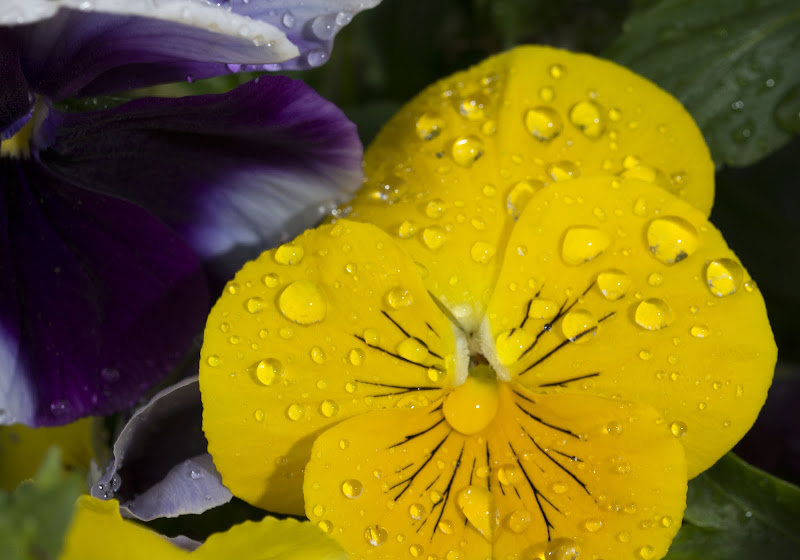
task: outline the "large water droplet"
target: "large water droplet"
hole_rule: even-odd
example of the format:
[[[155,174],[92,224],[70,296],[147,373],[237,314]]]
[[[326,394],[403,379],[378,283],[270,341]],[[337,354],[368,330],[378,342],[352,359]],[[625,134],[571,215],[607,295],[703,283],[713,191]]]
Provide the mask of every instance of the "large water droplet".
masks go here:
[[[439,135],[444,127],[445,122],[438,114],[432,113],[425,113],[418,118],[415,128],[417,136],[421,139],[427,141],[434,139]]]
[[[635,311],[635,321],[641,327],[648,330],[657,330],[668,326],[673,321],[673,314],[667,303],[658,298],[650,298],[639,303]]]
[[[680,437],[685,435],[687,431],[687,425],[683,422],[679,421],[675,421],[670,425],[670,429],[672,433],[675,437]]]
[[[473,136],[467,136],[458,139],[452,143],[451,152],[454,161],[459,165],[463,167],[470,167],[484,154],[484,146],[481,140]]]
[[[562,318],[562,331],[565,337],[572,342],[584,343],[590,340],[597,334],[598,324],[597,318],[591,312],[581,309],[573,309]]]
[[[706,280],[711,293],[718,297],[722,297],[730,295],[736,292],[742,284],[744,274],[743,269],[739,263],[731,259],[724,258],[717,260],[711,261],[706,268]]]
[[[304,256],[304,250],[301,246],[287,243],[278,247],[275,251],[274,258],[277,263],[284,265],[295,265],[301,262]]]
[[[565,262],[570,265],[579,265],[598,257],[611,243],[611,237],[605,232],[597,228],[588,226],[577,226],[568,229],[564,237],[562,245],[562,257]]]
[[[325,363],[326,359],[324,351],[318,347],[313,347],[310,353],[312,360],[316,363],[321,365]]]
[[[386,529],[379,525],[374,525],[366,528],[364,535],[365,540],[371,545],[377,547],[385,543],[388,538],[388,533]]]
[[[647,229],[647,240],[650,251],[658,260],[666,264],[673,264],[681,261],[694,253],[698,246],[697,230],[693,225],[683,218],[676,216],[670,216],[662,218],[657,218],[650,222]]]
[[[302,325],[309,325],[321,321],[325,318],[327,310],[327,304],[321,288],[315,281],[308,279],[300,279],[292,283],[284,289],[279,298],[279,307],[284,316],[290,320]]]
[[[615,301],[620,299],[625,296],[631,285],[631,280],[628,274],[623,271],[616,269],[612,269],[599,273],[597,279],[597,283],[598,287],[605,298],[610,301]]]
[[[545,560],[579,560],[581,549],[573,539],[565,538],[557,538],[548,542],[545,548]]]
[[[400,342],[397,347],[397,353],[403,358],[415,363],[423,363],[429,354],[427,347],[418,339],[411,337],[409,337]]]
[[[313,20],[311,24],[311,30],[319,39],[326,40],[332,39],[335,35],[339,27],[337,20],[337,16],[334,14],[327,14],[325,15],[320,15]]]
[[[459,492],[456,502],[458,506],[467,519],[481,534],[488,542],[493,542],[494,533],[499,523],[499,513],[493,493],[483,486],[468,486]]]
[[[423,241],[427,247],[433,250],[439,249],[442,246],[446,239],[446,234],[444,230],[435,226],[427,228],[423,231]]]
[[[261,383],[267,386],[271,385],[279,378],[283,375],[283,367],[280,361],[272,358],[268,358],[260,361],[256,366],[256,376]]]
[[[362,495],[363,489],[363,485],[359,480],[355,479],[347,479],[342,484],[342,491],[344,495],[348,498],[353,499],[357,499]]]
[[[262,309],[264,302],[262,298],[255,296],[257,297],[252,297],[247,299],[245,303],[245,307],[247,311],[254,314],[259,313]]]
[[[415,522],[421,519],[426,515],[426,509],[422,504],[416,503],[409,506],[409,515]]]
[[[470,250],[470,254],[473,261],[480,264],[486,264],[491,261],[496,251],[496,247],[490,243],[479,241],[473,244]]]
[[[517,465],[509,464],[505,464],[500,467],[498,471],[498,479],[504,486],[511,486],[520,481],[521,476],[519,467]]]
[[[286,414],[288,418],[294,421],[300,420],[304,416],[305,412],[304,407],[296,403],[294,403],[287,408]]]
[[[551,300],[542,298],[536,298],[531,301],[528,311],[528,317],[535,319],[540,319],[549,320],[553,318],[557,315],[560,306],[555,302]]]
[[[538,140],[544,142],[550,142],[561,133],[563,126],[563,122],[559,114],[553,108],[542,106],[528,110],[524,116],[524,123],[527,130]]]
[[[586,137],[594,140],[600,137],[603,133],[605,129],[605,124],[601,108],[593,101],[585,100],[579,102],[572,106],[569,113],[569,119],[572,124],[581,130]]]
[[[400,309],[409,307],[413,303],[414,299],[412,293],[402,286],[396,286],[387,293],[386,299],[390,307],[394,309]]]
[[[338,414],[339,410],[339,406],[337,402],[332,400],[324,400],[320,405],[320,411],[324,417],[330,418]]]

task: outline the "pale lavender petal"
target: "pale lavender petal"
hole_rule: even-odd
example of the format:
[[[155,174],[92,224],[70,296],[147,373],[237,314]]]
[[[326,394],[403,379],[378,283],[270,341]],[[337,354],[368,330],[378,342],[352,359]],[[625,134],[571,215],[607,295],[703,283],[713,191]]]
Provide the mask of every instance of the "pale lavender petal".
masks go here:
[[[52,169],[82,186],[136,202],[181,233],[204,260],[224,263],[221,276],[231,275],[244,261],[276,243],[289,238],[320,218],[314,209],[332,200],[340,201],[360,186],[362,149],[355,127],[339,109],[301,82],[283,77],[265,76],[225,94],[171,99],[140,99],[110,110],[89,113],[52,115],[49,131],[54,135],[42,149],[40,158]],[[224,258],[236,254],[232,262]]]
[[[177,235],[139,207],[106,195],[80,189],[47,171],[35,160],[0,159],[0,303],[0,408],[7,410],[1,423],[23,422],[30,425],[64,424],[83,416],[107,414],[130,406],[181,362],[203,324],[208,302],[207,286],[195,255]]]

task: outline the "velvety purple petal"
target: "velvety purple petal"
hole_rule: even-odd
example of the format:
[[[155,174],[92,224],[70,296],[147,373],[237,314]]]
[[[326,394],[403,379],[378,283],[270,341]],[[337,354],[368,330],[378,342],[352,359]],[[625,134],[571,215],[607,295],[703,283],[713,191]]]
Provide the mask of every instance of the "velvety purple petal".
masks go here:
[[[179,231],[205,261],[222,259],[226,267],[219,273],[230,276],[242,263],[272,245],[289,238],[320,219],[316,207],[332,199],[340,200],[360,186],[362,149],[355,127],[339,109],[301,82],[282,77],[265,76],[224,94],[187,97],[178,99],[139,99],[110,110],[75,114],[53,113],[48,120],[55,135],[41,151],[41,160],[59,174],[82,186],[136,202]],[[238,255],[230,262],[223,258],[232,254]]]
[[[15,45],[9,43],[0,31],[0,141],[10,138],[21,128],[30,116],[34,103],[34,98],[28,91],[28,85],[20,66],[18,54],[15,49]]]
[[[122,430],[113,447],[114,456],[105,473],[91,488],[91,495],[101,499],[116,498],[120,503],[121,512],[125,516],[147,521],[158,518],[200,513],[228,502],[232,497],[230,491],[222,485],[221,478],[207,451],[207,442],[202,430],[202,406],[197,376],[180,382],[160,392],[134,414]]]
[[[113,197],[81,189],[49,172],[34,160],[0,159],[0,218],[3,227],[0,242],[0,350],[4,385],[23,387],[29,400],[27,410],[15,408],[14,395],[0,394],[0,408],[7,409],[2,423],[24,422],[33,425],[59,425],[87,415],[106,414],[130,406],[177,365],[191,347],[192,339],[202,328],[208,302],[207,287],[194,253],[175,233],[141,208]]]
[[[309,68],[324,63],[330,52],[335,34],[359,11],[376,5],[380,0],[357,1],[349,0],[282,1],[254,0],[211,3],[200,0],[94,0],[90,3],[77,0],[11,0],[11,6],[4,6],[0,19],[0,34],[15,45],[21,56],[21,66],[35,92],[59,99],[71,96],[99,94],[169,81],[203,78],[242,69],[252,70]]]

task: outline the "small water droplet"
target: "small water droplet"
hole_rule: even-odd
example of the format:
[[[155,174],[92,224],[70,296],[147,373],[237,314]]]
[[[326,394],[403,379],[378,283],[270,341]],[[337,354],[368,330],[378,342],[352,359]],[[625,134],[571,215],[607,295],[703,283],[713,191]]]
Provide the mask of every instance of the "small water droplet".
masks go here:
[[[603,133],[605,129],[605,124],[601,109],[598,104],[590,100],[584,100],[573,105],[569,113],[569,119],[572,124],[581,130],[586,137],[593,140],[599,138]]]
[[[424,548],[420,545],[416,544],[409,546],[409,552],[411,556],[417,558],[422,556],[424,552]]]
[[[516,328],[502,332],[498,335],[495,341],[495,346],[498,360],[505,365],[510,365],[516,362],[521,356],[532,344],[535,338],[532,334],[523,329]]]
[[[553,88],[548,86],[544,86],[539,89],[538,95],[540,99],[545,102],[551,102],[555,96],[555,92]]]
[[[676,216],[670,216],[662,218],[657,218],[650,222],[647,229],[647,239],[650,252],[661,262],[668,264],[673,264],[681,261],[694,253],[698,246],[697,230],[693,225],[683,218]]]
[[[476,137],[472,136],[467,136],[458,139],[453,142],[451,149],[451,154],[454,161],[459,165],[463,167],[470,167],[484,154],[484,146],[482,141]]]
[[[662,300],[658,298],[651,298],[642,301],[638,305],[635,312],[635,321],[641,327],[648,330],[656,330],[667,327],[673,321],[673,314],[669,306]]]
[[[379,525],[374,525],[366,528],[364,535],[366,541],[371,545],[377,547],[383,545],[388,538],[388,533],[386,529]]]
[[[221,361],[220,357],[215,355],[212,355],[207,357],[207,362],[211,367],[217,367],[220,365]]]
[[[290,12],[286,11],[283,15],[281,19],[283,25],[288,28],[292,28],[296,22],[294,15]]]
[[[400,286],[396,286],[387,293],[386,299],[390,307],[394,309],[400,309],[410,307],[414,300],[412,293],[404,287]]]
[[[330,418],[338,414],[339,410],[339,406],[337,402],[332,400],[324,400],[320,405],[320,411],[325,417]]]
[[[437,198],[429,201],[425,208],[425,213],[429,218],[436,219],[440,218],[448,209],[448,204],[441,199]]]
[[[256,421],[261,422],[264,420],[265,416],[265,412],[261,409],[257,409],[254,413],[254,418],[255,416]]]
[[[528,317],[535,319],[541,319],[548,320],[554,318],[557,314],[560,306],[555,302],[551,300],[542,298],[534,298],[531,302],[528,312]]]
[[[287,408],[286,414],[288,418],[294,421],[300,420],[304,416],[305,412],[304,407],[296,403],[294,403]]]
[[[544,556],[546,560],[577,560],[580,556],[581,549],[573,539],[567,538],[556,538],[550,541],[549,541],[545,548],[545,552]]]
[[[573,309],[562,318],[562,331],[565,337],[572,342],[583,343],[587,342],[597,335],[598,323],[597,319],[591,312],[581,309]]]
[[[730,295],[736,292],[742,284],[744,273],[740,264],[732,259],[723,258],[718,260],[711,261],[706,268],[706,278],[707,284],[712,294],[718,297],[722,297]]]
[[[551,489],[554,493],[559,494],[563,494],[568,490],[568,486],[565,484],[561,482],[555,482],[551,485]]]
[[[436,138],[443,130],[445,122],[438,114],[432,113],[426,113],[421,115],[416,122],[416,133],[419,138],[426,141]]]
[[[423,232],[423,241],[427,247],[433,250],[439,249],[442,246],[446,239],[446,234],[444,230],[438,227],[434,226],[425,229]]]
[[[644,560],[651,560],[655,555],[655,551],[653,547],[649,545],[643,545],[638,551],[639,556]]]
[[[588,226],[578,226],[572,227],[567,230],[562,243],[562,258],[567,264],[575,266],[582,264],[595,258],[601,254],[611,244],[611,237],[605,232],[597,228]]]
[[[663,281],[663,275],[657,272],[654,272],[648,276],[648,285],[655,287],[662,285]]]
[[[414,521],[417,521],[424,517],[426,513],[425,507],[422,504],[416,503],[409,506],[409,514]]]
[[[478,241],[473,244],[471,248],[470,253],[472,260],[480,264],[486,264],[491,261],[496,251],[496,247],[489,243]]]
[[[409,337],[400,342],[397,347],[397,353],[404,359],[417,363],[423,363],[429,354],[427,347],[418,339],[413,337]]]
[[[364,352],[361,350],[356,348],[351,350],[349,354],[349,359],[350,363],[354,366],[359,366],[363,363],[364,357]]]
[[[485,118],[485,107],[487,103],[486,97],[480,94],[477,94],[462,98],[458,104],[458,109],[461,115],[470,120],[479,120]]]
[[[313,347],[310,353],[311,359],[316,363],[321,365],[325,363],[326,359],[324,351],[318,347]]]
[[[583,522],[582,528],[586,531],[589,532],[598,532],[603,526],[603,522],[599,519],[589,519]]]
[[[245,303],[245,307],[247,311],[254,314],[260,312],[262,309],[264,302],[263,298],[257,297],[252,297],[247,299]]]
[[[278,264],[287,265],[295,265],[300,263],[304,256],[304,250],[301,246],[287,243],[280,246],[275,250],[274,259]]]
[[[551,77],[555,79],[559,79],[565,75],[566,71],[564,66],[560,64],[554,64],[549,67],[549,73]]]
[[[690,334],[697,338],[707,338],[710,334],[710,330],[707,326],[703,325],[696,325],[690,328]]]
[[[438,523],[437,527],[443,534],[450,535],[454,533],[454,526],[452,522],[448,520],[443,520]]]
[[[620,299],[625,296],[631,285],[631,280],[628,274],[618,269],[611,269],[598,274],[597,285],[604,297],[610,301],[615,301]]]
[[[520,534],[526,531],[530,525],[532,517],[530,512],[523,509],[512,511],[512,513],[508,516],[507,523],[508,527],[513,533]]]
[[[558,112],[549,107],[542,106],[528,110],[524,116],[524,123],[527,130],[533,137],[542,142],[549,142],[556,138],[561,132],[563,128],[563,122]]]
[[[355,499],[359,498],[362,494],[363,490],[363,485],[359,480],[355,479],[347,479],[342,484],[342,491],[345,496],[350,499]]]
[[[547,169],[548,174],[554,181],[562,181],[576,178],[580,176],[580,171],[576,164],[567,160],[563,160],[550,164]]]
[[[514,485],[516,483],[520,481],[520,473],[519,468],[515,465],[507,464],[500,467],[498,471],[498,479],[503,485],[508,486]]]
[[[609,435],[620,435],[622,432],[622,427],[620,423],[616,421],[611,421],[606,425],[605,429],[605,433]]]
[[[679,421],[675,421],[670,425],[670,429],[672,433],[675,437],[681,437],[685,435],[687,431],[687,425],[683,422]]]
[[[329,40],[334,37],[339,27],[337,20],[337,16],[334,14],[326,14],[315,17],[311,24],[311,30],[320,40]]]

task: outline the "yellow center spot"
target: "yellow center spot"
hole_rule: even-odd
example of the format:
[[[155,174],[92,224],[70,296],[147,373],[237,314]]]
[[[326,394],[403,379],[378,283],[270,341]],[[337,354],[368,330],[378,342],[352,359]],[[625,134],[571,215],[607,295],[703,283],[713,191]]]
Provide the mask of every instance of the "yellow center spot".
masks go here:
[[[498,387],[495,373],[489,366],[479,365],[474,368],[464,384],[454,389],[446,399],[443,406],[444,416],[452,427],[459,432],[466,435],[478,433],[488,426],[495,416],[498,408]]]
[[[327,307],[326,300],[319,285],[314,281],[307,279],[301,279],[290,284],[281,294],[279,300],[279,307],[284,316],[294,322],[303,325],[308,325],[322,321],[326,317]]]
[[[30,145],[33,132],[33,123],[34,119],[30,118],[26,124],[10,138],[0,142],[0,157],[4,156],[6,157],[26,159],[30,157]]]
[[[496,504],[494,494],[485,487],[470,485],[463,489],[457,496],[457,505],[468,520],[481,534],[487,541],[492,542],[494,538],[495,531],[499,524],[499,511]]]

